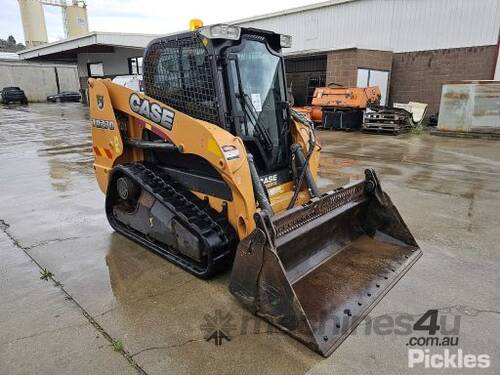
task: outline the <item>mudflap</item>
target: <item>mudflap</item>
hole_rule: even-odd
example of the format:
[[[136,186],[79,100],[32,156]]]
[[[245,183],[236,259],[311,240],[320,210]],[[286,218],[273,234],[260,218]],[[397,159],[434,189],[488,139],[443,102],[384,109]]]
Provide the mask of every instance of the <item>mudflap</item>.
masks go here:
[[[355,328],[381,299],[409,269],[422,254],[421,250],[387,194],[382,191],[378,180],[373,170],[369,169],[365,171],[366,179],[324,194],[304,205],[271,217],[263,212],[256,215],[257,228],[239,244],[234,261],[229,288],[232,294],[251,311],[289,334],[324,356],[330,355]]]

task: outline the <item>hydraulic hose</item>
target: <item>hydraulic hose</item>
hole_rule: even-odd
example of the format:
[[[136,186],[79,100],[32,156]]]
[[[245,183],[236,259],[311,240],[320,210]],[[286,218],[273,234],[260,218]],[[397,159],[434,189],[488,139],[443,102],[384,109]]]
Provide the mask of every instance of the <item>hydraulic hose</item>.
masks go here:
[[[273,210],[268,198],[265,192],[254,163],[253,155],[249,153],[247,156],[248,163],[249,165],[252,182],[254,193],[261,209],[265,211],[271,216],[273,215]]]
[[[314,129],[314,125],[307,118],[296,111],[292,110],[292,118],[295,120],[300,122],[309,127],[310,130],[309,135],[309,149],[307,155],[304,160],[303,154],[300,146],[296,144],[292,145],[292,153],[296,154],[295,153],[296,145],[302,156],[302,168],[297,184],[295,188],[294,193],[287,208],[290,209],[294,206],[303,183],[304,177],[306,177],[306,173],[308,173],[309,177],[307,182],[313,196],[319,196],[320,194],[314,181],[310,173],[308,165],[313,152],[316,145],[316,139]]]

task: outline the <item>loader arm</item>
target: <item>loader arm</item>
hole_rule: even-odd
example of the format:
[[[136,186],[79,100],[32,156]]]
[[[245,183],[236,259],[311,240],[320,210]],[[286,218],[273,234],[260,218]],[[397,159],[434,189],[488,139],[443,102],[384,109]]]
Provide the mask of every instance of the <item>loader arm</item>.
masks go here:
[[[141,93],[137,93],[125,87],[113,83],[109,80],[89,79],[90,114],[92,122],[93,149],[95,156],[94,167],[100,189],[106,194],[111,170],[117,165],[136,162],[144,160],[143,152],[140,148],[131,146],[133,140],[142,140],[144,131],[149,131],[160,137],[163,141],[177,147],[179,153],[197,155],[205,159],[217,170],[232,192],[232,200],[225,200],[205,194],[193,192],[201,197],[207,196],[211,206],[220,212],[225,208],[232,226],[236,229],[240,239],[244,238],[255,229],[255,222],[253,217],[257,210],[245,147],[240,138],[235,136],[218,126],[193,118]],[[279,212],[285,209],[293,194],[293,181],[268,189],[273,210]],[[301,123],[293,122],[293,137],[305,151],[309,142],[309,128]],[[153,104],[159,106],[166,126],[154,122],[150,119]],[[316,177],[319,161],[319,145],[310,162],[311,173]],[[310,197],[305,189],[296,201],[299,205],[308,201]]]

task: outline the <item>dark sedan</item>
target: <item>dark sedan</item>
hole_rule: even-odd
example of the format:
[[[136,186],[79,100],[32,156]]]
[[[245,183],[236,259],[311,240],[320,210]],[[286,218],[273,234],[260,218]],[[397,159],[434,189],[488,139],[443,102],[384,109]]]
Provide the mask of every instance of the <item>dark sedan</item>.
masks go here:
[[[12,102],[19,102],[22,104],[27,104],[28,102],[27,98],[23,90],[22,90],[18,87],[6,87],[2,89],[1,94],[1,102],[4,104],[8,104]]]
[[[81,96],[79,92],[71,91],[64,91],[60,93],[53,95],[47,97],[47,101],[50,102],[80,102],[81,100]]]

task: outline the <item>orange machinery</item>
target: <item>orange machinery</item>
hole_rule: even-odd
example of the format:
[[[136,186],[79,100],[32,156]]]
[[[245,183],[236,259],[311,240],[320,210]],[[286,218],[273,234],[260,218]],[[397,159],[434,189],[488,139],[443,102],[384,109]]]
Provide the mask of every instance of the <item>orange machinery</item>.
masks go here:
[[[361,88],[338,86],[334,84],[330,84],[326,87],[317,87],[314,92],[312,100],[312,106],[294,108],[299,112],[303,113],[318,125],[327,128],[357,128],[361,127],[363,111],[371,105],[377,105],[380,103],[381,93],[378,86]]]

